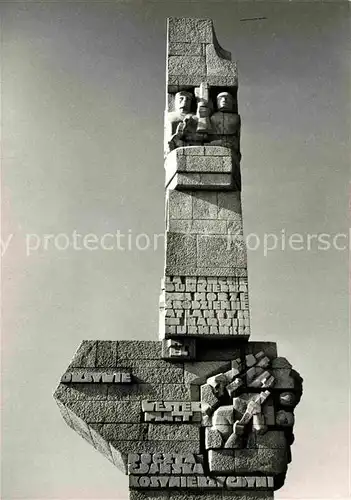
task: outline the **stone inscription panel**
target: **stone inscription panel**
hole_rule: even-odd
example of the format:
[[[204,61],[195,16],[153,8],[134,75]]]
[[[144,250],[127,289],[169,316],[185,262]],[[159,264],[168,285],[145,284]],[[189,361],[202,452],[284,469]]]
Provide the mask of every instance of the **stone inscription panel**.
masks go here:
[[[247,278],[243,277],[220,278],[202,277],[187,277],[165,276],[164,309],[165,335],[250,335],[250,326]]]
[[[142,410],[144,414],[145,422],[160,422],[158,423],[166,422],[187,422],[189,423],[194,422],[201,423],[202,419],[202,415],[201,402],[186,402],[154,401],[143,400],[142,403]]]
[[[128,455],[128,473],[138,475],[153,475],[157,474],[166,475],[193,475],[204,474],[203,464],[202,466],[203,459],[202,455],[169,453],[134,453]]]
[[[143,476],[129,475],[129,487],[132,489],[165,489],[169,488],[184,489],[215,489],[219,488],[224,489],[273,489],[275,484],[272,476],[223,476],[219,477],[199,476]]]
[[[107,383],[128,384],[132,383],[132,377],[130,373],[124,372],[115,372],[110,374],[102,372],[88,372],[80,373],[70,372],[66,372],[61,378],[61,383]]]

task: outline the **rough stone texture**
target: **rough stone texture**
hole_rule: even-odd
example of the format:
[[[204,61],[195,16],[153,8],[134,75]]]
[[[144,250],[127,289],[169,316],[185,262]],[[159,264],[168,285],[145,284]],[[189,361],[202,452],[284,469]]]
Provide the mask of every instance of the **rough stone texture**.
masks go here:
[[[207,450],[214,449],[223,448],[223,441],[222,437],[220,433],[217,429],[206,427],[205,432],[205,446]]]
[[[122,424],[114,423],[112,424],[104,424],[100,425],[100,432],[103,437],[107,440],[111,441],[116,440],[139,440],[146,439],[148,435],[148,424]]]
[[[287,455],[285,449],[266,449],[262,448],[257,450],[251,449],[234,450],[235,473],[240,474],[254,474],[259,472],[262,473],[274,475],[285,472],[287,465]]]
[[[217,266],[211,267],[193,266],[189,266],[171,265],[167,263],[166,266],[166,275],[192,276],[223,277],[247,277],[247,267],[223,267]]]
[[[186,440],[188,441],[156,440],[151,440],[135,441],[131,440],[125,441],[121,440],[112,440],[110,445],[119,450],[122,455],[128,455],[128,453],[154,453],[155,451],[165,453],[171,453],[188,454],[186,453],[200,454],[200,445],[199,441],[194,441]]]
[[[189,161],[187,160],[182,170],[178,171],[189,172],[198,172],[227,173],[231,173],[232,169],[231,158],[224,157],[220,156],[199,156],[195,157],[191,157]]]
[[[167,266],[196,266],[197,259],[196,258],[197,253],[196,246],[196,237],[190,235],[186,235],[177,233],[172,233],[168,232],[166,235],[166,258]]]
[[[185,43],[179,42],[170,42],[168,45],[168,54],[171,55],[190,55],[192,56],[197,55],[199,56],[204,55],[203,44],[199,43],[193,43],[189,42]]]
[[[198,259],[202,262],[204,266],[210,266],[217,267],[215,266],[228,267],[244,267],[247,265],[245,245],[241,238],[233,236],[209,235],[200,235],[197,237],[198,255]]]
[[[146,399],[162,399],[163,395],[163,387],[158,382],[152,383],[136,383],[129,386],[115,385],[117,384],[112,385],[107,388],[108,392],[108,400],[127,401],[134,401],[132,400],[140,401]]]
[[[197,400],[196,395],[196,391],[194,391],[192,387],[185,384],[165,384],[161,387],[163,387],[163,400],[175,401],[179,400],[180,401],[192,401]]]
[[[168,61],[168,71],[169,75],[175,75],[179,76],[184,75],[191,76],[193,75],[204,78],[206,75],[206,64],[205,57],[201,56],[169,56]]]
[[[207,404],[211,407],[215,407],[219,402],[218,398],[216,396],[213,391],[212,386],[208,384],[205,384],[201,386],[201,401]]]
[[[168,18],[168,38],[169,42],[188,42],[209,43],[213,41],[213,34],[212,21],[208,19],[175,18]]]
[[[183,363],[170,363],[163,360],[146,360],[136,361],[132,360],[124,362],[124,360],[118,360],[121,366],[127,365],[132,368],[133,378],[139,383],[145,383],[156,384],[161,382],[166,384],[173,383],[183,383],[184,381]]]
[[[171,219],[169,222],[168,228],[170,232],[173,232],[189,234],[228,234],[229,232],[227,221],[211,220],[212,219],[202,220],[181,220]]]
[[[236,168],[233,162],[230,150],[228,148],[222,148],[222,151],[218,151],[218,155],[210,154],[207,147],[205,152],[205,147],[194,147],[190,154],[186,152],[186,148],[178,148],[170,152],[167,156],[165,163],[166,180],[165,184],[168,186],[176,173],[181,174],[197,173],[234,174]],[[190,179],[197,178],[201,179],[200,176],[185,176]],[[217,151],[221,148],[216,147]],[[202,178],[210,178],[209,176]],[[199,153],[203,150],[202,154]],[[229,150],[229,154],[226,152]]]
[[[193,77],[198,75],[187,61],[183,62],[173,61],[178,57],[186,57],[194,59],[198,59],[202,56],[201,65],[201,77],[211,85],[222,86],[233,86],[237,85],[237,73],[236,64],[230,61],[230,53],[221,48],[214,34],[212,21],[207,19],[181,19],[173,18],[168,20],[168,69],[167,73],[168,77],[168,91],[177,91],[181,86],[199,85],[202,81]],[[193,51],[187,44],[194,44]],[[206,44],[200,48],[199,44]],[[191,71],[186,71],[187,66]],[[200,64],[197,60],[197,68]]]
[[[213,473],[224,474],[228,473],[229,474],[234,473],[235,469],[235,465],[234,452],[233,450],[223,450],[217,451],[219,450],[209,450],[208,454],[209,466],[209,470]]]
[[[260,435],[261,434],[251,433],[250,447],[255,448],[266,448],[273,449],[277,448],[282,449],[287,449],[287,442],[284,431],[269,431],[264,434]]]
[[[109,367],[113,367],[116,365],[117,349],[117,342],[113,341],[97,341],[97,347],[96,362],[95,366],[98,368]]]
[[[199,441],[200,435],[200,428],[191,424],[184,424],[179,425],[167,425],[149,424],[148,437],[149,440],[182,441]]]
[[[141,422],[141,402],[126,402],[104,401],[80,401],[78,402],[73,402],[69,404],[69,410],[80,417],[85,423],[137,423]]]
[[[191,190],[195,189],[202,190],[210,190],[231,189],[233,186],[233,178],[231,174],[223,173],[176,173],[166,185],[169,189],[187,189]]]
[[[162,346],[161,342],[149,341],[133,341],[127,340],[125,341],[118,341],[117,345],[118,357],[120,359],[130,359],[135,360],[140,359],[153,360],[157,360],[162,358]]]
[[[192,193],[185,192],[174,190],[167,190],[167,200],[168,210],[167,212],[169,219],[182,219],[191,220],[193,211],[192,212],[192,208],[193,202]]]
[[[203,192],[197,193],[196,191],[193,195],[192,204],[192,209],[193,219],[211,219],[216,220],[218,216],[217,196],[217,192]]]

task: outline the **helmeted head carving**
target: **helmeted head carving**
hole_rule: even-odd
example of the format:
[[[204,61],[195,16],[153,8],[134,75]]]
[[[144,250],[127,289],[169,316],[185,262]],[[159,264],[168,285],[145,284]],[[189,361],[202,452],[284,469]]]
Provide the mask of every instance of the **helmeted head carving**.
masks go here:
[[[234,99],[232,95],[228,92],[221,92],[221,93],[217,95],[217,107],[219,111],[226,112],[234,112]]]
[[[193,97],[192,94],[186,91],[181,91],[176,93],[175,98],[175,107],[177,111],[180,111],[184,113],[189,113],[191,108],[191,105]]]

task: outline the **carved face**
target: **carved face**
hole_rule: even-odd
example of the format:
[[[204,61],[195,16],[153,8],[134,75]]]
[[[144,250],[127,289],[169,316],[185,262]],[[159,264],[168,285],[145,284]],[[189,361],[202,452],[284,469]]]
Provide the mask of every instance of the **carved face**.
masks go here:
[[[186,92],[178,92],[176,95],[175,102],[175,106],[177,110],[185,113],[190,112],[192,97],[190,93]]]
[[[234,108],[234,100],[232,96],[232,95],[227,92],[223,92],[217,95],[217,104],[218,110],[232,112]]]

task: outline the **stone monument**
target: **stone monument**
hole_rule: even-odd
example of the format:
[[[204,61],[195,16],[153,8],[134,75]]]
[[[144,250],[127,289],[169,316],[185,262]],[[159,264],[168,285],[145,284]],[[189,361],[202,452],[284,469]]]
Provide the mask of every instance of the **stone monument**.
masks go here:
[[[83,341],[62,378],[54,396],[66,423],[129,476],[130,500],[218,500],[273,500],[274,491],[283,485],[291,456],[290,447],[293,442],[294,409],[302,395],[302,379],[285,358],[277,356],[276,343],[251,341],[246,252],[242,226],[240,160],[240,117],[237,104],[238,81],[236,64],[231,61],[231,54],[220,47],[213,29],[212,21],[207,19],[169,18],[168,24],[167,67],[167,106],[165,116],[166,243],[164,276],[161,284],[159,341]]]

